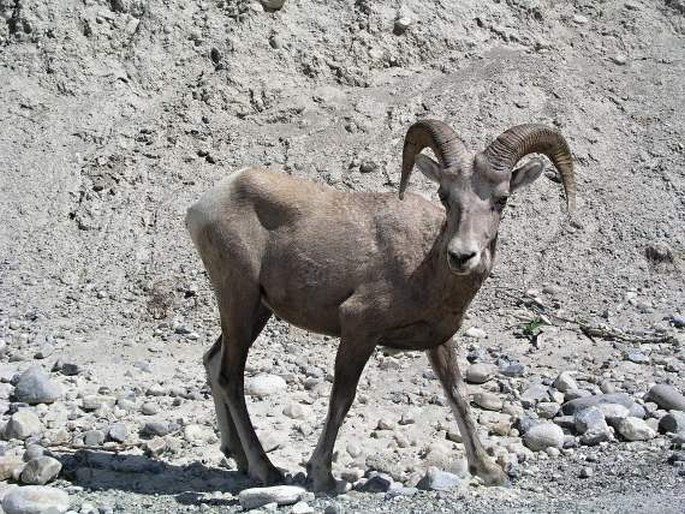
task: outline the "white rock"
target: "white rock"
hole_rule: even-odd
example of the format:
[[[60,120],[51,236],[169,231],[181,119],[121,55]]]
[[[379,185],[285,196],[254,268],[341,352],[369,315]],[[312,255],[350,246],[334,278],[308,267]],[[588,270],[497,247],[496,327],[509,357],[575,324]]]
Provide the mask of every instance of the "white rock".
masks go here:
[[[283,410],[283,414],[292,419],[303,419],[308,417],[309,412],[302,404],[295,402],[290,402]]]
[[[465,336],[477,339],[482,339],[486,337],[487,333],[483,330],[476,327],[471,327],[465,331],[464,334]]]
[[[292,507],[291,512],[293,514],[309,514],[314,512],[314,509],[307,503],[303,501],[299,501]]]
[[[22,483],[34,485],[44,485],[50,481],[57,477],[62,468],[62,464],[58,460],[48,456],[42,456],[29,461],[22,471],[20,479]]]
[[[571,374],[571,373],[566,371],[559,374],[553,383],[553,387],[560,391],[565,393],[570,390],[577,390],[578,388],[577,383]]]
[[[469,366],[467,369],[465,379],[468,383],[477,384],[481,384],[486,382],[492,378],[497,372],[497,367],[492,364],[478,363]]]
[[[281,485],[283,486],[262,487],[245,489],[239,493],[239,501],[243,509],[247,510],[257,508],[272,503],[276,503],[280,506],[294,504],[301,500],[306,491],[305,489],[295,486]]]
[[[245,394],[251,396],[264,397],[285,392],[287,385],[284,379],[277,375],[265,374],[261,374],[246,380],[245,386]]]
[[[15,387],[14,394],[15,400],[33,405],[41,403],[52,403],[60,397],[62,393],[61,386],[51,381],[50,376],[41,369],[37,367],[30,368],[21,375]]]
[[[17,488],[9,492],[3,499],[2,504],[5,514],[63,514],[69,509],[69,498],[67,493],[56,488],[41,486],[26,486]]]
[[[549,447],[562,448],[564,441],[564,434],[562,429],[558,425],[549,422],[545,422],[533,426],[525,433],[523,438],[525,446],[534,451],[539,451],[544,450]]]
[[[5,437],[9,439],[13,438],[18,439],[25,439],[30,436],[39,434],[44,430],[44,426],[36,415],[31,410],[24,408],[13,414],[5,429]]]
[[[616,427],[619,433],[628,441],[644,441],[652,439],[656,436],[656,432],[643,419],[632,417],[627,417],[619,422]]]

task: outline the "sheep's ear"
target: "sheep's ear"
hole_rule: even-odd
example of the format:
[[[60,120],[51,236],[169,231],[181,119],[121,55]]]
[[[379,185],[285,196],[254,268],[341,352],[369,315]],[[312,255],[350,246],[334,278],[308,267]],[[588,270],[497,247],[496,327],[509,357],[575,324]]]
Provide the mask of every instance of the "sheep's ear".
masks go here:
[[[513,170],[510,182],[510,189],[512,192],[521,187],[527,186],[536,180],[542,173],[544,169],[544,162],[540,159],[534,158],[518,168]]]
[[[415,165],[423,175],[429,179],[434,182],[439,182],[443,172],[441,167],[436,161],[424,154],[418,154],[415,159]]]

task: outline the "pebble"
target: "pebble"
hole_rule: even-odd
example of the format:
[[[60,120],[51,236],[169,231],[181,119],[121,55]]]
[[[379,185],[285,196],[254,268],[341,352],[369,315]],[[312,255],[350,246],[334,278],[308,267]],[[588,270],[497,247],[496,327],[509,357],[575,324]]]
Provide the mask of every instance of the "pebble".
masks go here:
[[[28,409],[25,408],[18,411],[12,415],[5,429],[5,438],[10,439],[19,439],[23,440],[33,435],[37,435],[43,432],[44,426],[36,415]]]
[[[533,384],[525,389],[521,395],[520,400],[524,408],[529,408],[534,406],[541,401],[545,401],[550,399],[548,387],[542,384]]]
[[[246,510],[258,508],[271,503],[275,503],[281,506],[294,504],[301,500],[307,490],[297,486],[281,485],[283,486],[261,487],[245,489],[239,493],[238,498],[241,506]]]
[[[470,337],[476,339],[482,339],[486,337],[487,333],[483,330],[476,327],[469,327],[464,333],[465,337]]]
[[[108,436],[111,440],[115,442],[122,443],[125,441],[128,434],[128,429],[124,423],[115,423],[109,426],[108,432]]]
[[[43,403],[50,404],[59,399],[62,393],[61,387],[57,384],[51,381],[49,375],[41,369],[37,367],[30,368],[21,375],[15,387],[14,394],[14,400],[32,405]]]
[[[673,410],[660,419],[658,426],[660,432],[665,433],[669,432],[674,433],[685,432],[685,412]]]
[[[579,477],[584,479],[592,477],[594,473],[592,468],[588,467],[583,467],[579,473]]]
[[[610,426],[615,427],[623,419],[624,419],[630,415],[629,409],[624,406],[619,404],[608,403],[604,403],[597,406],[604,416],[607,422]]]
[[[493,393],[483,392],[473,395],[473,403],[482,408],[487,410],[494,411],[501,411],[503,406],[503,401],[499,397],[499,396]]]
[[[69,497],[67,493],[61,490],[55,488],[42,486],[24,486],[11,490],[4,498],[2,502],[2,508],[6,514],[35,514],[39,513],[62,514],[66,512],[69,508]]]
[[[168,446],[166,441],[161,437],[155,437],[150,440],[146,442],[144,447],[147,454],[154,456],[157,456],[161,454],[166,450]]]
[[[546,419],[551,419],[555,417],[559,412],[561,408],[560,404],[553,402],[539,402],[536,408],[536,411],[541,418]]]
[[[13,477],[18,474],[25,464],[23,460],[17,456],[13,456],[4,456],[0,457],[0,481],[4,481]]]
[[[638,351],[630,351],[625,354],[625,359],[631,362],[639,364],[645,364],[649,363],[649,357],[642,352]]]
[[[553,383],[553,387],[560,391],[564,393],[570,390],[578,390],[578,385],[573,377],[570,372],[566,371],[559,374]]]
[[[141,413],[145,415],[156,415],[159,411],[157,405],[151,402],[145,402],[141,407]]]
[[[468,483],[465,478],[455,474],[440,470],[436,467],[429,467],[425,474],[421,479],[417,485],[417,489],[427,490],[446,491]]]
[[[251,396],[264,397],[285,392],[287,387],[286,381],[280,376],[269,374],[261,374],[246,380],[245,386],[245,394]]]
[[[302,404],[295,402],[290,402],[283,410],[283,414],[288,417],[292,419],[303,419],[308,417],[308,411]]]
[[[43,456],[45,452],[44,448],[38,444],[29,444],[26,448],[22,458],[26,462],[39,457]]]
[[[88,430],[83,434],[84,440],[84,445],[89,446],[94,446],[92,447],[100,446],[104,443],[105,439],[105,433],[100,430]]]
[[[526,369],[524,365],[520,363],[516,362],[515,363],[511,363],[507,365],[500,369],[500,373],[505,376],[510,377],[522,377]]]
[[[361,483],[356,489],[361,492],[377,493],[382,492],[387,492],[391,488],[393,481],[391,477],[383,473],[378,473]]]
[[[634,402],[627,393],[613,393],[611,394],[603,394],[578,398],[567,402],[562,405],[562,413],[571,415],[578,411],[585,409],[592,406],[597,406],[602,403],[613,403],[622,405],[630,409]]]
[[[626,55],[622,54],[617,54],[613,56],[612,57],[611,59],[615,64],[620,65],[624,65],[627,63],[627,59]]]
[[[581,434],[580,440],[581,444],[593,446],[605,441],[609,441],[612,437],[612,433],[608,425],[602,412],[599,408],[593,406],[574,413],[574,422],[576,430]]]
[[[176,423],[172,423],[163,421],[153,421],[151,422],[146,422],[141,430],[141,435],[149,437],[154,436],[158,436],[162,437],[167,435],[181,428]]]
[[[400,16],[395,20],[394,25],[394,32],[396,35],[400,35],[404,33],[410,26],[412,22],[411,18],[407,16]]]
[[[490,380],[497,372],[497,367],[492,364],[479,363],[470,365],[467,369],[465,379],[467,383],[475,384],[482,384]]]
[[[617,426],[617,430],[627,441],[644,441],[649,440],[655,437],[656,433],[644,420],[633,417],[627,417],[620,422]]]
[[[27,463],[22,472],[20,478],[21,482],[25,484],[36,485],[44,485],[57,477],[62,468],[62,464],[58,460],[48,456],[43,456],[31,460]]]
[[[261,3],[264,8],[268,10],[280,10],[283,6],[285,2],[285,0],[261,0]]]
[[[300,501],[292,506],[291,510],[291,514],[309,514],[315,512],[314,508],[304,501]]]
[[[533,426],[526,431],[523,437],[523,440],[526,447],[533,451],[539,451],[544,450],[549,447],[562,448],[564,443],[564,434],[562,429],[556,424],[549,422],[544,422]]]
[[[667,410],[672,410],[685,411],[685,396],[673,386],[666,384],[657,384],[651,388],[645,397],[645,400],[654,402],[661,408]]]
[[[334,502],[327,505],[324,510],[324,514],[344,514],[345,510],[343,506],[339,503],[338,502]]]
[[[111,408],[115,406],[116,402],[116,398],[107,396],[95,395],[89,395],[83,397],[82,402],[82,409],[86,411],[94,411],[99,409],[104,406]]]

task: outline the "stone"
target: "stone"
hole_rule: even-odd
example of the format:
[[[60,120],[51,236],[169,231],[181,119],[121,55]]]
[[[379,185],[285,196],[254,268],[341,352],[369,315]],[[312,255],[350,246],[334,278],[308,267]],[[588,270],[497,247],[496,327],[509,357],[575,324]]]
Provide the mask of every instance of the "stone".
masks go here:
[[[99,409],[105,406],[109,407],[110,409],[114,407],[116,403],[116,398],[108,396],[94,395],[89,395],[82,398],[82,409],[86,411],[94,411]]]
[[[271,503],[275,503],[281,506],[294,504],[301,500],[307,491],[301,487],[288,485],[283,485],[279,486],[250,488],[245,489],[239,493],[238,498],[241,506],[246,510],[258,508]]]
[[[564,434],[562,429],[556,424],[549,422],[543,422],[529,428],[524,434],[523,439],[524,445],[532,451],[542,451],[549,447],[562,449],[564,442]]]
[[[303,419],[307,418],[309,413],[307,409],[301,404],[296,402],[289,402],[283,410],[283,414],[288,417],[292,419]]]
[[[601,410],[597,407],[592,406],[577,412],[574,415],[574,424],[577,432],[581,434],[580,441],[583,445],[593,446],[605,441],[612,440],[612,433]]]
[[[286,381],[280,376],[269,374],[261,374],[246,380],[245,386],[245,394],[251,396],[264,397],[285,392],[287,388]]]
[[[128,429],[124,423],[115,423],[109,426],[108,433],[108,438],[115,442],[122,443],[125,441],[128,434]]]
[[[630,415],[630,410],[624,406],[619,404],[607,403],[602,403],[597,406],[604,416],[607,424],[615,428],[618,423]]]
[[[167,450],[168,446],[166,441],[161,437],[155,437],[145,443],[144,448],[146,453],[152,456],[156,456],[160,455]]]
[[[386,494],[385,497],[386,501],[396,497],[403,496],[408,497],[415,496],[418,492],[418,488],[414,487],[408,487],[395,484]]]
[[[283,6],[285,2],[285,0],[261,0],[261,3],[265,10],[280,10]]]
[[[658,426],[660,432],[665,433],[674,433],[685,432],[685,412],[675,410],[674,409],[660,419]]]
[[[3,498],[2,505],[5,514],[64,514],[69,508],[70,503],[68,494],[61,490],[52,487],[40,486],[24,486],[12,490]]]
[[[147,437],[158,436],[162,437],[174,432],[180,428],[176,423],[172,423],[163,421],[154,421],[150,422],[146,422],[141,431],[141,435]]]
[[[550,400],[549,389],[548,387],[542,384],[537,383],[531,385],[524,390],[521,395],[520,400],[524,408],[529,408],[535,406],[538,402]]]
[[[39,419],[32,411],[27,408],[22,408],[12,415],[5,429],[5,438],[10,439],[19,439],[23,440],[33,435],[38,435],[42,433],[45,428]]]
[[[151,402],[144,402],[142,406],[141,407],[141,413],[145,415],[153,415],[158,414],[159,410],[156,404]]]
[[[583,467],[579,473],[579,477],[584,479],[592,477],[594,473],[592,468],[588,467]]]
[[[29,461],[24,468],[20,476],[20,481],[25,484],[34,485],[44,485],[57,477],[62,468],[62,464],[58,460],[48,456],[42,456]]]
[[[553,387],[562,392],[562,393],[566,393],[567,391],[579,389],[577,383],[573,377],[570,372],[565,371],[559,374],[553,383]]]
[[[357,444],[353,442],[349,442],[346,447],[346,450],[349,455],[353,458],[357,458],[358,457],[362,454],[362,450]]]
[[[651,388],[645,397],[645,401],[651,401],[655,403],[661,408],[667,410],[672,410],[685,411],[685,396],[673,386],[666,384],[657,384]]]
[[[362,492],[368,492],[372,493],[387,492],[393,484],[393,480],[389,475],[382,473],[377,473],[361,484],[357,489]]]
[[[619,422],[616,429],[623,438],[629,441],[644,441],[649,440],[655,437],[656,433],[644,420],[633,417],[627,417]]]
[[[183,432],[185,440],[191,443],[198,444],[204,444],[215,440],[216,438],[213,430],[207,427],[196,424],[189,424],[183,427]]]
[[[486,337],[487,333],[483,330],[476,327],[470,327],[464,332],[464,336],[476,339],[482,339]]]
[[[408,16],[400,16],[395,20],[393,30],[394,34],[399,35],[403,34],[410,26],[412,22],[411,18]]]
[[[25,463],[21,458],[17,456],[8,455],[0,457],[0,481],[4,481],[13,478],[16,472],[17,473],[24,467]]]
[[[432,466],[428,468],[425,474],[417,484],[417,489],[427,490],[446,491],[468,483],[465,478],[455,474],[444,471]]]
[[[101,446],[104,442],[106,437],[104,432],[100,430],[89,430],[83,433],[84,441],[84,445],[94,447]]]
[[[473,397],[473,403],[478,406],[484,409],[492,411],[501,411],[503,406],[503,402],[497,394],[486,392],[482,392],[480,393],[476,393]]]
[[[35,458],[41,457],[45,454],[45,449],[41,445],[37,444],[29,444],[26,449],[22,458],[26,462],[27,462]]]
[[[490,380],[497,372],[497,368],[495,365],[482,363],[471,364],[467,369],[465,378],[466,382],[473,384],[481,384]]]
[[[631,362],[638,364],[645,364],[649,363],[649,357],[642,352],[638,351],[630,351],[625,353],[625,359]]]
[[[597,406],[602,403],[613,403],[618,404],[630,409],[630,408],[634,403],[633,399],[626,393],[613,393],[611,394],[603,394],[578,398],[565,402],[562,406],[562,410],[564,414],[572,415],[576,412],[592,406]]]
[[[316,511],[311,507],[306,501],[300,501],[292,506],[291,510],[291,514],[310,514]]]
[[[59,399],[62,393],[61,387],[57,384],[51,381],[49,375],[41,369],[37,367],[30,368],[21,375],[15,387],[13,397],[15,401],[22,402],[32,405],[43,403],[49,404]]]
[[[559,412],[561,408],[561,405],[555,402],[540,402],[536,407],[536,411],[539,416],[544,419],[551,419],[555,417]]]

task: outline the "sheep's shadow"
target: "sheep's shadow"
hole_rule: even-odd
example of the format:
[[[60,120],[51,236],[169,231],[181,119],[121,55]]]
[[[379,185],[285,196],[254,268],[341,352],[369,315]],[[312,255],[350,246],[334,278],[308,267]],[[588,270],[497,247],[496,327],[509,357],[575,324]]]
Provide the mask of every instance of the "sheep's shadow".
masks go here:
[[[209,497],[203,494],[219,492],[235,494],[244,489],[256,485],[251,479],[241,472],[209,467],[198,462],[179,466],[169,464],[140,455],[115,454],[101,451],[87,450],[80,450],[74,453],[66,453],[54,455],[62,462],[64,478],[74,484],[94,491],[115,490],[127,491],[148,495],[176,495],[176,499],[179,503],[188,504],[204,503],[230,505],[238,502],[233,499],[219,499]]]

